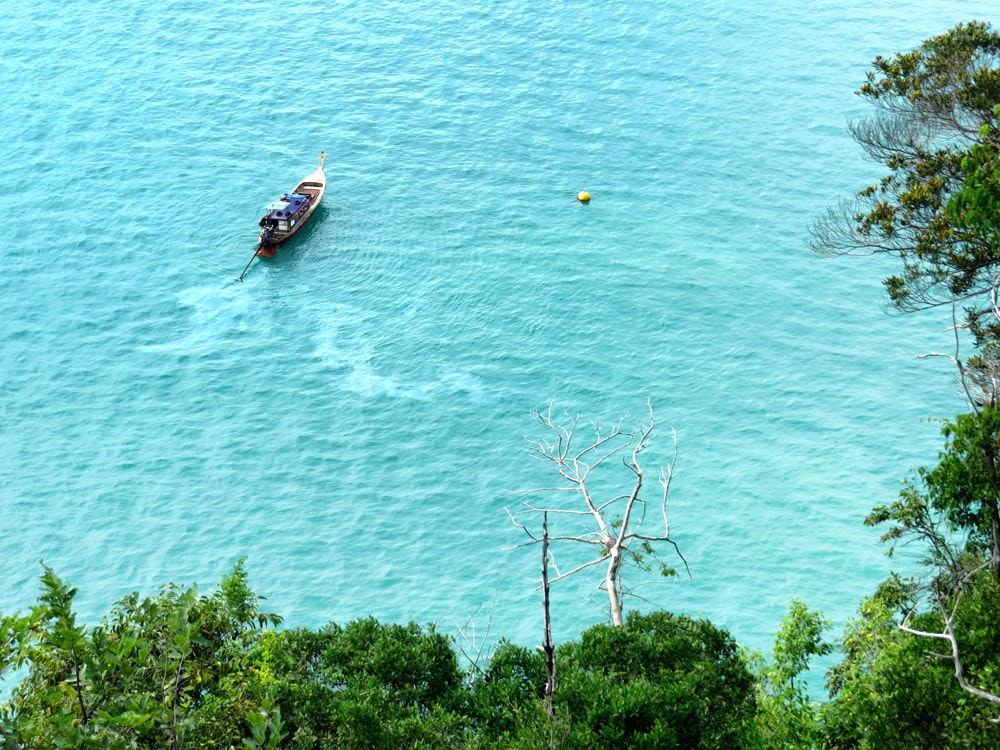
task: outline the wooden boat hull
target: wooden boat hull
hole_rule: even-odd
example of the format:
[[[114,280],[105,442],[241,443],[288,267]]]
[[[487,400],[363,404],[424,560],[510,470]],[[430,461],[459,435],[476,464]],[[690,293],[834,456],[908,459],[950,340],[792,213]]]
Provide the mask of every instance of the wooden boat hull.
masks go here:
[[[306,226],[320,204],[326,190],[326,177],[323,169],[324,153],[321,151],[319,168],[301,181],[292,191],[291,196],[308,196],[303,209],[283,223],[289,224],[286,230],[274,227],[262,229],[255,255],[266,257],[273,257],[279,249]],[[265,222],[281,215],[281,212],[270,211],[261,221],[262,228]],[[279,223],[274,219],[273,224]]]

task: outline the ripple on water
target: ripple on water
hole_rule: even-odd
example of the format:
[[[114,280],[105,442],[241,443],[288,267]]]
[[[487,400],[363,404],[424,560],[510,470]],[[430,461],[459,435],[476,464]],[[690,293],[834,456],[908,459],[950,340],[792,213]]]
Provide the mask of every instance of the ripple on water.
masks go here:
[[[670,458],[666,426],[677,427],[681,453],[670,508],[694,578],[649,589],[652,605],[711,616],[755,648],[765,648],[788,598],[799,595],[841,621],[887,569],[861,518],[874,501],[892,497],[906,468],[934,457],[937,428],[918,420],[960,409],[945,363],[913,360],[913,354],[940,348],[946,321],[889,319],[879,312],[881,266],[818,260],[802,246],[810,222],[831,200],[873,179],[844,131],[859,111],[853,93],[869,60],[941,31],[941,17],[987,16],[991,8],[948,3],[852,8],[841,3],[691,8],[679,3],[574,6],[572,14],[547,6],[410,3],[406,13],[372,2],[309,7],[280,25],[268,3],[205,4],[183,0],[157,11],[94,0],[83,15],[46,0],[10,8],[6,40],[1,194],[22,212],[4,257],[6,324],[0,337],[0,505],[7,529],[0,609],[26,608],[35,592],[40,557],[80,587],[81,612],[90,619],[131,588],[151,591],[165,579],[211,583],[244,553],[255,585],[292,626],[366,615],[437,622],[454,632],[472,617],[525,644],[539,637],[534,550],[504,550],[521,540],[502,509],[553,478],[524,449],[523,435],[538,436],[530,409],[548,403],[606,421],[654,406],[662,429],[648,455],[651,467]],[[330,190],[309,227],[274,259],[254,262],[242,284],[233,281],[253,251],[259,209],[312,169],[319,149],[326,149]],[[604,616],[591,577],[555,591],[560,640]],[[583,188],[594,196],[587,207],[572,199]]]

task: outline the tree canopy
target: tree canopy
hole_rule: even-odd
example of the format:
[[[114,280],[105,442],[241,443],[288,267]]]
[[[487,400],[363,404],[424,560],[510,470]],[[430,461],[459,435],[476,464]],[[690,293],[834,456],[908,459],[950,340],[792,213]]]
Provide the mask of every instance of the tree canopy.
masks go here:
[[[127,750],[227,750],[238,747],[298,750],[400,750],[406,748],[621,748],[697,748],[723,750],[752,746],[756,704],[754,676],[732,636],[707,621],[663,612],[631,613],[622,627],[595,626],[558,647],[560,682],[551,715],[541,704],[547,670],[540,653],[503,641],[481,670],[464,671],[452,640],[431,626],[388,624],[369,618],[317,628],[271,629],[278,617],[260,612],[241,562],[214,593],[200,595],[195,587],[165,586],[157,597],[126,596],[98,626],[79,625],[72,603],[77,591],[46,567],[38,605],[27,614],[0,617],[0,673],[13,666],[24,671],[9,701],[0,702],[0,747],[4,750],[79,748]]]
[[[884,281],[891,302],[903,312],[952,303],[965,305],[970,326],[978,340],[998,333],[988,295],[995,288],[1000,252],[995,229],[949,209],[949,201],[963,188],[967,174],[962,165],[975,146],[994,142],[987,127],[1000,100],[1000,36],[985,22],[969,22],[926,41],[913,50],[888,57],[877,56],[858,94],[876,109],[873,115],[852,124],[851,133],[869,157],[889,169],[885,177],[829,211],[814,227],[810,244],[820,254],[886,254],[900,258],[903,269]]]

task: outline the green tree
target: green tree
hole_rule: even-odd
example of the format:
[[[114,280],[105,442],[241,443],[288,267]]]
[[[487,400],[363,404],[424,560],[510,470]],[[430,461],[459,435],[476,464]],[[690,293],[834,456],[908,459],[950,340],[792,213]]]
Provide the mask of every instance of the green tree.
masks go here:
[[[559,726],[551,726],[543,706],[547,672],[544,654],[537,650],[531,650],[502,639],[482,673],[475,675],[471,683],[468,711],[475,731],[487,743],[495,743],[500,746],[526,744],[527,737],[540,738],[559,733]]]
[[[758,676],[758,702],[760,709],[757,719],[760,747],[777,750],[809,749],[815,747],[819,731],[818,703],[812,700],[800,676],[808,669],[811,657],[830,654],[833,646],[822,638],[831,625],[819,611],[810,611],[802,600],[793,598],[776,634],[772,661],[766,663],[759,656],[753,658]]]
[[[996,492],[995,461],[1000,414],[989,404],[980,412],[959,416],[943,428],[946,441],[935,468],[921,469],[904,487],[895,503],[873,509],[865,523],[888,527],[881,539],[890,543],[889,556],[899,544],[917,544],[926,574],[905,579],[895,575],[882,584],[874,596],[862,602],[861,617],[849,624],[842,648],[846,658],[830,672],[831,703],[823,710],[825,743],[833,748],[986,748],[996,746],[1000,739],[994,715],[998,710],[1000,677],[1000,586],[987,569],[992,567]]]
[[[984,142],[983,126],[990,124],[994,107],[1000,100],[1000,36],[985,22],[961,24],[909,51],[889,58],[877,57],[858,94],[876,109],[874,115],[851,125],[852,134],[870,158],[885,165],[889,171],[879,182],[864,189],[852,200],[838,205],[813,227],[811,246],[820,254],[889,254],[902,260],[902,271],[884,280],[891,302],[902,312],[957,302],[966,305],[969,324],[979,343],[1000,333],[989,299],[1000,255],[995,232],[974,221],[954,221],[948,210],[948,202],[963,186],[965,174],[961,165],[973,146]]]
[[[343,625],[332,623],[318,630],[298,629],[269,633],[255,652],[254,660],[280,714],[287,741],[283,746],[295,750],[394,750],[413,747],[442,748],[460,746],[467,721],[463,713],[464,677],[450,639],[431,627],[426,630],[413,623],[405,626],[385,624],[370,617]]]
[[[919,537],[932,555],[925,562],[957,572],[959,554],[954,551],[953,531],[963,534],[970,552],[983,550],[989,561],[994,581],[1000,583],[1000,451],[1000,407],[987,404],[980,411],[959,415],[952,421],[946,421],[942,429],[946,444],[939,454],[939,462],[933,469],[917,469],[916,480],[907,483],[898,501],[892,505],[876,507],[865,521],[869,525],[889,524],[889,529],[882,541]],[[932,517],[935,512],[941,514],[948,527],[942,531]]]
[[[663,612],[644,614],[632,611],[622,627],[595,626],[583,632],[580,640],[559,647],[560,683],[555,695],[557,714],[569,727],[568,747],[611,747],[623,750],[643,748],[717,748],[721,750],[752,746],[753,722],[756,712],[755,681],[738,647],[728,633],[705,621]]]
[[[845,658],[828,674],[832,700],[822,707],[822,747],[835,750],[911,750],[915,748],[986,750],[1000,745],[1000,733],[991,704],[968,695],[955,679],[951,660],[942,656],[936,643],[900,630],[900,621],[913,611],[913,586],[892,577],[870,598],[862,602],[859,617],[849,622],[840,648]],[[998,646],[997,589],[986,575],[958,610],[962,649],[969,657],[969,666],[988,688],[996,685],[1000,656]],[[909,617],[911,625],[933,631],[942,625],[938,611],[926,611]]]
[[[6,618],[2,666],[20,667],[26,674],[1,709],[3,736],[8,745],[34,748],[195,748],[228,747],[253,734],[247,714],[259,710],[252,695],[256,678],[245,657],[266,627],[280,622],[277,616],[260,612],[256,595],[249,588],[242,559],[214,593],[201,596],[194,587],[165,586],[158,596],[141,599],[135,593],[122,600],[98,626],[79,625],[73,606],[76,589],[63,582],[49,567],[44,569],[40,602],[29,615]]]
[[[980,142],[971,147],[961,163],[964,175],[962,186],[950,199],[947,207],[949,218],[955,226],[981,238],[994,247],[1000,247],[1000,132],[996,122],[1000,115],[1000,103],[993,110],[993,122],[980,128]]]
[[[729,634],[706,621],[662,612],[643,614],[631,611],[622,626],[597,625],[584,631],[579,639],[557,647],[560,680],[553,697],[554,719],[550,719],[542,704],[547,673],[543,654],[502,642],[481,675],[472,682],[470,700],[474,747],[514,749],[579,750],[609,747],[618,750],[693,748],[729,750],[760,747],[755,737],[756,696],[755,679],[744,656]]]

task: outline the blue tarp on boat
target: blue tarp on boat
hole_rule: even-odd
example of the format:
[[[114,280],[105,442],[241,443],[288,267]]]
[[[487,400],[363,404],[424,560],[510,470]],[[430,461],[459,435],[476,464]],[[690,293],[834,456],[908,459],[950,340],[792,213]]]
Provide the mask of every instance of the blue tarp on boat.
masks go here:
[[[281,199],[271,204],[267,208],[267,212],[266,216],[269,218],[286,218],[298,213],[308,199],[309,195],[295,194],[290,195],[283,195]]]

